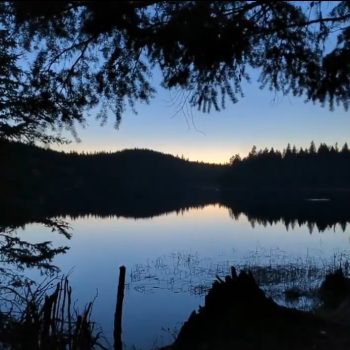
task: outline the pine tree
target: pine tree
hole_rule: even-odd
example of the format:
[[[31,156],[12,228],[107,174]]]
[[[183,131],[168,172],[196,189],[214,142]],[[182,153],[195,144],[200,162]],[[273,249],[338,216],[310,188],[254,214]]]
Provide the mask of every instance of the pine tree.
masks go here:
[[[252,148],[251,153],[250,151],[249,156],[250,158],[253,157],[257,156],[257,147],[254,145]]]
[[[310,145],[309,152],[311,154],[316,154],[316,147],[314,141],[312,141]]]
[[[236,154],[235,157],[234,161],[235,159],[235,162],[241,162],[241,156],[238,154]]]

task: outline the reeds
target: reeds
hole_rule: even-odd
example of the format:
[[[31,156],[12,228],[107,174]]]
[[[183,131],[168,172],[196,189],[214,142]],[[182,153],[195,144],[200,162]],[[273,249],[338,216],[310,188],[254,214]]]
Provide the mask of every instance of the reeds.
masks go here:
[[[26,295],[21,297],[23,308],[22,312],[10,312],[1,314],[0,323],[0,344],[1,349],[15,350],[20,349],[43,350],[77,350],[106,349],[108,345],[101,332],[95,323],[91,321],[91,314],[93,307],[93,301],[87,305],[81,314],[77,311],[72,300],[72,289],[69,285],[68,278],[62,278],[55,286],[51,280],[43,284],[32,293],[29,286]],[[51,290],[51,295],[46,294]]]
[[[307,310],[313,308],[318,301],[317,291],[326,275],[342,267],[345,275],[349,277],[350,255],[346,252],[339,252],[327,257],[321,252],[312,253],[308,252],[304,257],[292,257],[277,249],[272,250],[259,247],[255,251],[249,252],[246,256],[237,257],[235,252],[223,255],[217,259],[201,258],[198,253],[186,252],[179,252],[157,258],[153,261],[149,261],[144,265],[138,264],[131,269],[129,288],[144,294],[155,293],[160,289],[176,293],[188,293],[196,297],[202,298],[207,294],[217,276],[223,278],[231,273],[231,267],[235,266],[238,272],[243,271],[251,271],[256,281],[269,297],[273,298],[279,303]]]
[[[243,258],[225,255],[218,261],[200,257],[198,253],[173,253],[159,258],[144,265],[138,265],[131,270],[130,279],[125,287],[143,293],[154,293],[161,288],[176,293],[188,293],[196,297],[205,297],[217,277],[224,278],[232,273],[232,266],[236,267],[237,273],[249,270],[265,293],[279,303],[290,304],[300,309],[312,309],[317,301],[319,287],[327,274],[341,268],[346,276],[349,277],[349,257],[347,253],[341,252],[324,259],[321,254],[315,257],[308,254],[302,258],[291,258],[276,250],[264,250],[260,248]],[[81,314],[75,307],[72,297],[72,290],[67,277],[59,279],[47,280],[39,286],[27,282],[18,287],[0,286],[0,349],[18,350],[22,349],[45,350],[76,350],[109,349],[110,347],[101,330],[91,319],[94,301],[88,304]],[[116,310],[115,326],[117,331],[115,335],[115,347],[119,350],[123,347],[121,340],[121,320],[122,290],[118,293],[119,305]],[[125,270],[124,277],[120,283],[120,289],[124,288]]]

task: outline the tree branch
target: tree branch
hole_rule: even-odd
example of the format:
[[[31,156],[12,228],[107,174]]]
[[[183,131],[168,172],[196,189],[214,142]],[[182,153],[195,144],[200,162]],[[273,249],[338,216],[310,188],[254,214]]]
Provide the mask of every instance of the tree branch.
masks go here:
[[[79,62],[84,56],[85,53],[88,48],[88,47],[91,42],[95,37],[93,36],[87,40],[85,41],[84,46],[79,56],[74,63],[70,69],[68,75],[63,83],[63,86],[66,85],[67,82],[74,72],[74,69]]]
[[[84,41],[74,44],[67,48],[66,48],[58,53],[50,62],[46,69],[47,70],[51,69],[51,67],[61,56],[70,51],[84,45],[83,51],[85,52],[89,43],[95,38],[93,36],[88,39]]]

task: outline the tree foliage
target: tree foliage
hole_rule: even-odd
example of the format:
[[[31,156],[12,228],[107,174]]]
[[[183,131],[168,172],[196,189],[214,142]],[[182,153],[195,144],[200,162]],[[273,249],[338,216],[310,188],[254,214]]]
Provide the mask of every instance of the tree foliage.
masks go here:
[[[334,5],[324,1],[277,1],[273,2],[257,1],[71,1],[43,2],[39,1],[1,2],[2,25],[9,28],[20,48],[32,52],[31,72],[36,78],[35,88],[49,92],[46,100],[61,105],[52,118],[69,124],[76,119],[82,122],[83,110],[98,105],[102,106],[99,116],[104,124],[110,109],[115,113],[117,127],[127,106],[134,110],[137,102],[149,103],[155,92],[151,77],[154,67],[161,70],[163,88],[180,90],[183,101],[206,112],[223,109],[227,99],[235,103],[243,94],[242,83],[250,80],[249,74],[252,68],[260,72],[259,82],[262,88],[303,97],[308,101],[327,105],[332,109],[337,105],[342,105],[348,110],[350,97],[349,80],[350,4],[345,0]],[[338,35],[333,47],[325,45],[333,35]]]
[[[74,123],[78,122],[83,123],[82,106],[76,98],[64,96],[60,91],[57,82],[52,75],[48,76],[44,74],[37,74],[38,67],[35,65],[27,69],[24,68],[25,62],[25,57],[23,52],[19,48],[16,42],[9,31],[0,28],[0,138],[10,140],[18,140],[24,142],[39,142],[47,144],[56,143],[63,143],[67,142],[64,138],[59,137],[59,133],[64,128],[71,130],[76,138],[77,137],[74,127]]]

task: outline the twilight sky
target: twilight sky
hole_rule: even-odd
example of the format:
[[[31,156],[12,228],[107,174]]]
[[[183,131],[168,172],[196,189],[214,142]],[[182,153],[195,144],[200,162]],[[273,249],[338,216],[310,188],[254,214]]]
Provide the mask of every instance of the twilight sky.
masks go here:
[[[194,109],[193,114],[194,125],[189,119],[189,126],[182,112],[175,116],[178,106],[172,106],[170,92],[159,88],[156,97],[152,100],[150,105],[137,105],[138,115],[134,115],[131,111],[127,111],[124,116],[119,130],[113,129],[114,119],[112,114],[109,119],[109,123],[102,128],[94,118],[98,110],[92,112],[89,118],[89,125],[85,130],[77,129],[82,142],[60,147],[61,150],[93,151],[114,151],[129,148],[148,148],[167,153],[183,155],[191,160],[196,160],[219,163],[226,163],[232,155],[238,153],[245,156],[255,144],[258,148],[273,147],[281,150],[289,143],[304,147],[309,145],[312,140],[318,145],[321,141],[332,145],[337,142],[341,145],[345,142],[350,140],[350,112],[345,112],[341,106],[330,112],[327,105],[324,109],[319,105],[305,104],[303,98],[284,97],[265,90],[261,91],[257,82],[258,72],[251,72],[252,83],[243,85],[245,97],[234,105],[227,100],[226,110],[204,114]],[[158,88],[161,74],[155,71],[153,79],[153,85]],[[187,116],[192,116],[185,109]]]

